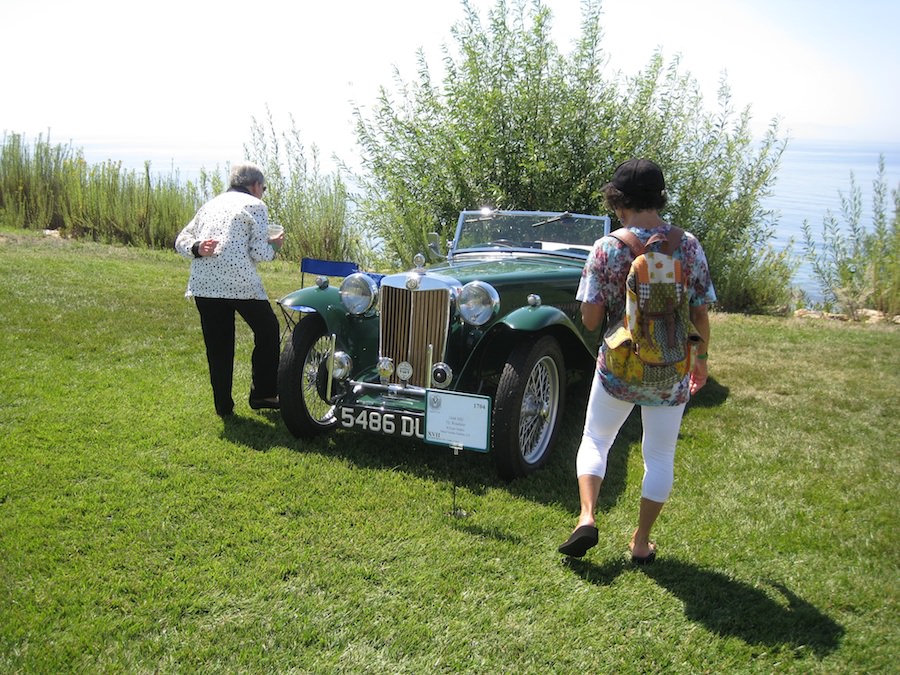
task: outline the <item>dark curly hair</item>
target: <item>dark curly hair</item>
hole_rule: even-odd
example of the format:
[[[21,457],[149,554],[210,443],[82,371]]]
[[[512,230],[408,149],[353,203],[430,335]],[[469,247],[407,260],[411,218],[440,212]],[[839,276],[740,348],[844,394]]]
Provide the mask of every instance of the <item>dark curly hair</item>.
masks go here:
[[[661,210],[667,205],[668,201],[667,195],[664,190],[658,193],[650,195],[630,195],[624,193],[610,183],[603,188],[603,193],[606,205],[610,210],[614,211],[619,208],[627,208],[636,211],[657,210]]]

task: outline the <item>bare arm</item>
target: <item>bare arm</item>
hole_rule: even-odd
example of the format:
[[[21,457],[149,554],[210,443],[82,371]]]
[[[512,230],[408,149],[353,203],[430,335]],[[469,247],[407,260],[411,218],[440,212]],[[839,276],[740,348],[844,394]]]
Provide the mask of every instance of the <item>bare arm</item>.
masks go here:
[[[595,331],[601,324],[605,315],[605,303],[598,303],[600,304],[582,302],[581,307],[581,316],[584,327],[589,331]]]
[[[701,337],[701,341],[697,348],[697,354],[705,358],[696,358],[691,377],[690,387],[692,395],[705,385],[708,377],[708,365],[706,357],[708,352],[710,337],[710,326],[707,305],[701,305],[690,307],[690,316],[691,320]]]

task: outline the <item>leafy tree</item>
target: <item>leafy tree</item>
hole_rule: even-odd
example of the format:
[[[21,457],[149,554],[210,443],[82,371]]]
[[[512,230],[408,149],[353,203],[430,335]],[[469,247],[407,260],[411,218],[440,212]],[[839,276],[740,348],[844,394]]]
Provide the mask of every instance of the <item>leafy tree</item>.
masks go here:
[[[658,52],[643,71],[630,78],[605,77],[600,0],[583,0],[581,36],[569,56],[562,55],[551,39],[551,12],[538,0],[516,0],[511,10],[505,0],[497,0],[485,24],[467,0],[462,0],[465,19],[452,28],[457,51],[444,47],[444,80],[436,86],[423,54],[419,51],[417,81],[405,82],[394,72],[395,92],[383,87],[371,114],[355,107],[357,139],[362,150],[359,215],[382,241],[392,263],[408,265],[416,252],[425,250],[428,230],[451,236],[459,209],[486,206],[540,210],[604,211],[602,188],[618,163],[634,156],[652,157],[666,170],[671,202],[667,217],[701,237],[709,258],[722,308],[752,312],[787,303],[791,273],[788,252],[776,253],[768,246],[774,224],[773,214],[762,209],[761,200],[769,194],[785,143],[778,138],[778,122],[773,121],[763,142],[755,144],[749,131],[750,109],[735,114],[725,82],[720,88],[717,113],[707,113],[694,79],[680,72],[678,58],[667,64]]]

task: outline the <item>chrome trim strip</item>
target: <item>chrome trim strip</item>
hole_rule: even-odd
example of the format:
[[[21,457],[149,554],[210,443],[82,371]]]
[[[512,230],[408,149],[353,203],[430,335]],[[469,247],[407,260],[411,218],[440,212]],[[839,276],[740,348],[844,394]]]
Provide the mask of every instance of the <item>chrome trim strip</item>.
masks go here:
[[[356,393],[364,391],[376,391],[397,396],[405,396],[424,399],[428,389],[412,385],[403,386],[395,384],[382,385],[382,384],[352,380],[348,380],[348,383]]]

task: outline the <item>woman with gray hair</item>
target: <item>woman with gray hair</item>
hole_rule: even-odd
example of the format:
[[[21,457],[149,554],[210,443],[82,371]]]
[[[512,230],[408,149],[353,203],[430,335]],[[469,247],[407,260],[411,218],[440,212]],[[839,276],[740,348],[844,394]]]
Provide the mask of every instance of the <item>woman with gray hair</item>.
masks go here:
[[[277,392],[277,374],[279,354],[279,322],[271,306],[256,268],[257,262],[273,260],[283,243],[284,232],[269,238],[268,210],[262,199],[267,188],[261,168],[249,162],[232,166],[229,190],[204,204],[177,237],[175,247],[178,253],[192,260],[186,296],[194,298],[200,317],[205,344],[216,413],[224,418],[233,414],[232,386],[235,342],[235,313],[239,314],[252,330],[254,338],[249,406],[254,409],[279,407]]]

